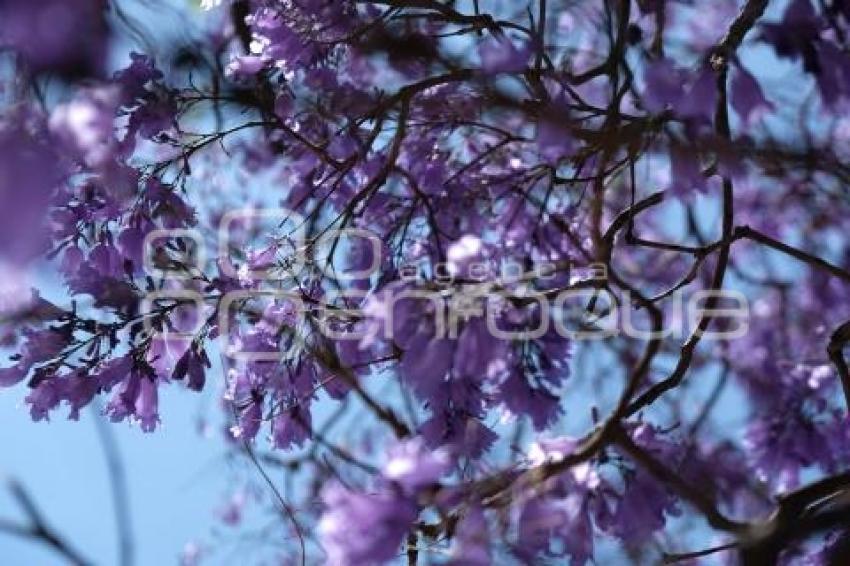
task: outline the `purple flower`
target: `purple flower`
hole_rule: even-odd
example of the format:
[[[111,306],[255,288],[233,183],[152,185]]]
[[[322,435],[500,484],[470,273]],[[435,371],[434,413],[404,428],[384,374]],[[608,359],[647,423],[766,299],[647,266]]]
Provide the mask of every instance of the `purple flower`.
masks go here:
[[[122,155],[129,155],[135,149],[136,137],[139,136],[145,139],[155,139],[160,133],[170,131],[175,124],[177,109],[173,100],[166,96],[148,96],[144,102],[138,105],[129,112],[129,120],[126,133],[121,146]]]
[[[248,499],[247,494],[242,490],[237,490],[217,512],[219,517],[222,522],[231,527],[240,524],[243,519]]]
[[[62,0],[41,0],[35,3],[22,0],[4,0],[0,6],[0,45],[9,46],[17,50],[36,71],[53,71],[73,76],[100,75],[104,66],[108,44],[108,34],[104,14],[108,3],[104,0],[77,0],[73,3]]]
[[[694,190],[704,192],[707,186],[707,182],[705,177],[702,173],[702,169],[698,154],[695,149],[690,147],[677,145],[672,145],[669,151],[669,155],[671,166],[671,173],[672,181],[671,190],[680,195],[685,196],[692,194]]]
[[[42,362],[50,361],[61,353],[70,343],[72,337],[69,331],[49,328],[34,330],[26,327],[22,332],[24,340],[20,353],[13,358],[17,363],[7,368],[0,368],[0,387],[9,387],[15,385],[24,379],[32,368]],[[34,398],[41,397],[43,393],[38,393]],[[42,414],[42,411],[37,411],[32,414]],[[46,386],[43,395],[48,394]],[[52,390],[49,394],[53,394]]]
[[[573,493],[562,499],[533,498],[523,503],[517,519],[518,529],[515,552],[523,560],[532,561],[537,557],[547,558],[567,555],[571,557],[571,566],[583,566],[593,557],[593,527],[587,502],[581,494]],[[555,545],[556,540],[561,543],[563,550],[557,551]]]
[[[409,493],[414,493],[419,489],[435,483],[448,471],[451,465],[451,460],[447,451],[443,449],[429,450],[422,439],[418,437],[397,444],[388,451],[387,460],[381,471],[384,477],[399,484]]]
[[[55,378],[42,380],[25,398],[25,402],[29,405],[31,417],[35,421],[39,421],[48,419],[49,413],[57,407],[62,399],[62,379]]]
[[[478,506],[472,506],[459,522],[453,543],[450,552],[450,559],[448,564],[452,566],[488,566],[493,563],[487,522],[483,510]]]
[[[302,403],[290,409],[286,410],[272,420],[272,438],[274,447],[278,449],[287,450],[294,446],[302,446],[305,442],[311,438],[312,431],[311,426],[311,413]]]
[[[626,475],[624,491],[615,502],[613,512],[604,526],[607,532],[619,538],[629,545],[639,545],[648,539],[656,532],[664,528],[668,515],[674,516],[679,514],[675,499],[659,481],[643,469]]]
[[[536,138],[536,142],[541,155],[551,164],[556,165],[560,160],[572,157],[577,147],[577,143],[573,137],[572,133],[565,123],[569,119],[566,114],[559,119],[556,115],[550,118],[543,118],[537,123]]]
[[[531,465],[538,466],[548,462],[558,462],[562,460],[573,452],[577,445],[577,441],[570,437],[560,437],[556,438],[540,438],[533,442],[530,448],[528,455]]]
[[[688,87],[682,97],[674,102],[674,110],[679,117],[708,121],[712,120],[715,112],[717,96],[716,77],[714,70],[709,65],[704,65]]]
[[[452,365],[454,345],[451,340],[444,338],[431,338],[427,332],[419,332],[411,342],[403,358],[399,368],[402,377],[412,388],[421,399],[426,400],[435,396],[443,385],[444,380]]]
[[[163,379],[167,379],[176,373],[177,365],[187,351],[191,349],[192,340],[184,335],[175,335],[169,332],[165,332],[157,335],[152,339],[146,354],[146,361],[154,371],[156,375]]]
[[[92,266],[91,261],[85,261],[78,269],[76,273],[69,274],[66,281],[70,290],[77,294],[89,294],[95,299],[95,306],[100,308],[111,307],[121,310],[129,309],[137,304],[138,298],[134,289],[126,282],[101,274],[99,270]]]
[[[132,418],[139,422],[142,430],[146,432],[153,432],[159,422],[158,407],[158,381],[151,368],[135,365],[120,381],[118,388],[107,405],[105,412],[113,422],[119,422],[128,418]],[[108,367],[101,373],[101,379],[112,382],[117,376],[117,372],[125,370],[127,361]]]
[[[521,370],[513,370],[508,373],[506,378],[501,384],[499,391],[498,398],[510,412],[516,415],[524,415],[530,417],[536,431],[544,430],[554,424],[562,413],[559,397],[541,385],[536,387],[529,382],[529,376]]]
[[[235,80],[244,80],[253,77],[267,66],[267,61],[259,56],[239,56],[230,61],[227,67],[227,72],[229,76]]]
[[[759,479],[771,487],[774,493],[788,491],[799,486],[803,469],[818,462],[829,463],[832,457],[829,445],[828,430],[811,421],[797,409],[787,407],[779,414],[783,416],[761,416],[754,419],[746,431],[745,446],[748,450],[756,473]]]
[[[0,204],[0,258],[14,264],[22,264],[46,249],[47,215],[50,200],[62,181],[63,172],[59,165],[59,158],[48,142],[44,125],[40,118],[22,108],[0,116]]]
[[[21,381],[26,377],[28,370],[19,364],[8,368],[0,368],[0,387],[9,387],[15,385]]]
[[[153,59],[146,55],[130,52],[131,64],[127,67],[116,72],[113,77],[113,82],[120,87],[122,97],[121,101],[123,106],[130,107],[145,99],[149,93],[149,86],[163,78],[162,72],[156,69]]]
[[[758,82],[752,74],[747,71],[744,67],[739,65],[733,75],[731,83],[731,104],[747,126],[749,125],[762,114],[774,108],[772,104],[766,99]]]
[[[716,74],[709,65],[702,65],[697,72],[693,73],[677,67],[670,59],[659,59],[648,63],[644,72],[645,85],[642,98],[645,109],[653,113],[658,113],[668,108],[672,109],[679,118],[688,119],[696,123],[709,122],[713,119],[717,97]]]
[[[20,364],[24,367],[29,368],[33,367],[37,363],[49,360],[58,355],[70,343],[71,337],[69,331],[50,328],[46,328],[38,331],[27,329],[23,331],[25,337]]]
[[[106,407],[105,412],[113,422],[119,422],[132,415],[135,409],[135,402],[139,389],[139,373],[134,370],[122,379],[119,387],[113,395]]]
[[[322,546],[327,554],[327,563],[334,566],[379,564],[392,560],[400,551],[402,541],[418,515],[417,509],[413,502],[405,498],[400,498],[391,492],[364,493],[352,491],[335,482],[325,486],[322,492],[322,500],[325,508],[318,525],[318,532]]]
[[[478,51],[482,68],[485,72],[493,74],[506,73],[519,73],[524,71],[531,54],[531,47],[526,43],[521,43],[518,47],[509,37],[490,37],[479,44]]]
[[[78,371],[65,379],[63,390],[63,398],[70,406],[70,411],[68,417],[71,420],[78,420],[81,409],[87,406],[91,403],[95,396],[101,389],[101,380],[94,376],[90,376]]]
[[[507,355],[508,345],[506,341],[500,340],[493,336],[484,320],[478,316],[466,323],[458,338],[453,360],[453,369],[457,376],[478,381],[482,381],[493,378],[498,369],[493,362]]]
[[[142,225],[136,225],[128,227],[121,232],[118,237],[118,247],[123,258],[132,262],[135,271],[140,272],[143,265],[144,242],[146,235],[154,229],[154,226],[149,223]]]
[[[55,108],[49,119],[49,127],[52,133],[89,167],[96,168],[104,167],[114,160],[117,147],[117,140],[114,134],[114,121],[119,102],[120,93],[117,88],[102,87],[79,91],[72,100]]]
[[[205,382],[205,368],[211,367],[205,351],[198,352],[195,346],[189,346],[178,360],[174,367],[172,378],[176,380],[181,380],[188,375],[187,386],[190,390],[199,391],[203,389]]]
[[[668,515],[675,516],[679,514],[676,499],[665,486],[646,470],[638,466],[632,470],[623,470],[624,479],[623,493],[615,498],[612,512],[604,514],[604,520],[600,526],[629,545],[637,545],[648,539],[651,535],[665,526]],[[653,426],[646,424],[639,424],[632,432],[635,442],[655,458],[671,466],[676,459],[676,446],[658,435]]]
[[[467,270],[471,263],[480,262],[484,254],[483,243],[479,237],[471,234],[466,234],[448,246],[446,253],[448,270],[450,275],[463,277],[467,276]]]
[[[465,411],[459,410],[441,409],[435,411],[431,418],[421,425],[420,432],[430,448],[449,447],[454,453],[474,459],[478,458],[488,450],[498,438],[497,434],[474,416]]]
[[[250,18],[253,35],[251,46],[252,53],[262,60],[291,72],[299,66],[310,64],[319,53],[312,42],[306,37],[296,31],[286,18],[281,18],[275,10],[267,8],[261,8]]]
[[[294,102],[293,98],[288,94],[282,94],[276,98],[274,108],[276,116],[282,120],[286,120],[292,117]]]
[[[205,555],[205,549],[196,542],[190,541],[185,544],[183,549],[180,554],[180,566],[200,566],[202,560]]]
[[[674,106],[680,102],[685,93],[684,86],[686,77],[684,71],[677,68],[670,59],[660,59],[651,62],[647,65],[644,74],[645,87],[642,99],[647,110],[653,113],[658,113],[662,111],[668,106]]]
[[[850,95],[850,63],[846,53],[832,43],[822,42],[818,44],[818,54],[820,67],[815,77],[823,100],[827,106],[832,106],[840,99]]]
[[[794,0],[788,6],[780,23],[767,23],[761,25],[762,37],[773,46],[778,57],[794,60],[802,59],[804,71],[814,75],[824,103],[828,106],[832,106],[841,98],[850,94],[850,65],[844,52],[828,38],[828,34],[821,32],[829,26],[826,21],[816,13],[810,0]]]
[[[263,420],[263,416],[262,412],[263,406],[263,401],[261,397],[256,397],[251,399],[250,403],[239,412],[238,424],[233,426],[230,430],[232,437],[241,441],[251,441],[256,437]]]
[[[761,24],[762,35],[773,46],[778,56],[795,60],[802,55],[806,71],[817,71],[818,65],[813,48],[813,43],[818,40],[821,23],[815,12],[810,0],[793,0],[788,6],[780,23],[769,23]]]
[[[158,407],[158,390],[155,378],[146,377],[141,379],[139,385],[139,391],[135,403],[135,415],[139,422],[144,432],[151,432],[155,430],[156,426],[159,422]]]

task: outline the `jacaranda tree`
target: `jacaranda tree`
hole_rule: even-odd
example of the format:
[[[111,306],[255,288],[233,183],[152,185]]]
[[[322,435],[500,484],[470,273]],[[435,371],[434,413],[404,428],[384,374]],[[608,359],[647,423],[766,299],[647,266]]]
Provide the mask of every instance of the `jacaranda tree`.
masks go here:
[[[43,288],[14,292],[3,300],[1,394],[22,397],[35,422],[70,417],[94,403],[105,419],[156,434],[170,415],[157,409],[160,397],[205,390],[220,399],[223,446],[252,463],[244,481],[260,483],[272,528],[252,543],[265,558],[287,564],[716,564],[848,564],[850,557],[850,372],[843,348],[850,340],[850,7],[846,0],[208,0],[184,10],[185,42],[159,43],[155,18],[138,16],[139,9],[178,10],[164,0],[5,0],[0,3],[3,103],[0,119],[0,255],[6,280],[38,270]],[[73,562],[86,563],[85,551],[38,526],[19,532],[43,541]]]

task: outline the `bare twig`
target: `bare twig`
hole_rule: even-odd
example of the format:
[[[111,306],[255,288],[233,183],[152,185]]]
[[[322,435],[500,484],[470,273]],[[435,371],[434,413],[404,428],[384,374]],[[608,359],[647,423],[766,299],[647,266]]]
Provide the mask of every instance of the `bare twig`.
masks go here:
[[[50,526],[38,508],[30,495],[20,483],[13,479],[8,479],[7,483],[9,490],[29,519],[29,525],[20,525],[5,521],[0,521],[0,531],[13,535],[34,540],[43,543],[62,556],[72,564],[76,566],[86,566],[94,564],[76,550],[60,536],[58,532]]]

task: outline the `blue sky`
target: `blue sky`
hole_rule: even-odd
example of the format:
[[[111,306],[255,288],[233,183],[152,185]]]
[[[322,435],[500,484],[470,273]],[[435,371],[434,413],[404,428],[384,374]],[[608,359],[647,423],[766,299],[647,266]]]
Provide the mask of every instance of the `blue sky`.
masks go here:
[[[225,448],[218,438],[206,438],[198,432],[199,397],[173,386],[161,399],[165,430],[158,434],[144,434],[137,428],[124,424],[110,426],[119,447],[126,470],[138,564],[176,564],[180,552],[188,541],[206,537],[217,520],[213,511],[227,493],[227,464],[223,457]],[[21,402],[24,392],[18,389],[0,394],[0,473],[14,477],[26,487],[52,525],[79,550],[98,564],[117,564],[117,540],[106,461],[91,411],[86,412],[77,423],[65,421],[60,414],[50,423],[33,423]],[[42,545],[0,533],[0,563],[12,565],[35,564],[44,565],[63,564],[62,559]],[[6,489],[0,492],[0,517],[25,519]]]

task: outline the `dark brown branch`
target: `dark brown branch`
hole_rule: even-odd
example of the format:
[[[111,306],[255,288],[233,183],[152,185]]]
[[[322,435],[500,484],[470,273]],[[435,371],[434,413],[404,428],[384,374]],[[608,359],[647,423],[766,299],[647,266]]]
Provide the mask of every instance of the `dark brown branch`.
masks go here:
[[[714,49],[714,55],[712,61],[716,68],[726,65],[730,59],[741,45],[745,36],[754,26],[757,21],[763,14],[768,4],[768,0],[749,0],[735,19],[726,34]]]
[[[850,272],[847,271],[821,258],[784,243],[758,231],[748,226],[737,228],[741,236],[764,245],[781,252],[803,262],[828,272],[832,275],[846,282],[850,282]]]
[[[783,549],[796,541],[802,540],[820,532],[850,525],[850,502],[847,497],[847,491],[850,486],[850,473],[843,473],[820,480],[797,490],[780,498],[777,509],[767,520],[751,529],[741,540],[741,560],[747,566],[767,566],[775,564]],[[825,501],[826,505],[818,505]]]
[[[663,564],[674,564],[679,562],[688,561],[707,556],[720,552],[737,548],[737,543],[729,543],[698,551],[684,553],[668,554],[664,554],[663,559]]]
[[[27,491],[16,480],[8,480],[8,486],[12,494],[27,516],[30,522],[28,526],[20,525],[0,520],[0,531],[13,535],[42,542],[76,566],[86,566],[94,564],[72,547],[49,525]]]
[[[850,321],[843,324],[833,332],[827,347],[827,353],[837,372],[842,385],[845,398],[846,409],[850,412],[850,369],[844,357],[843,351],[844,347],[850,340]]]

